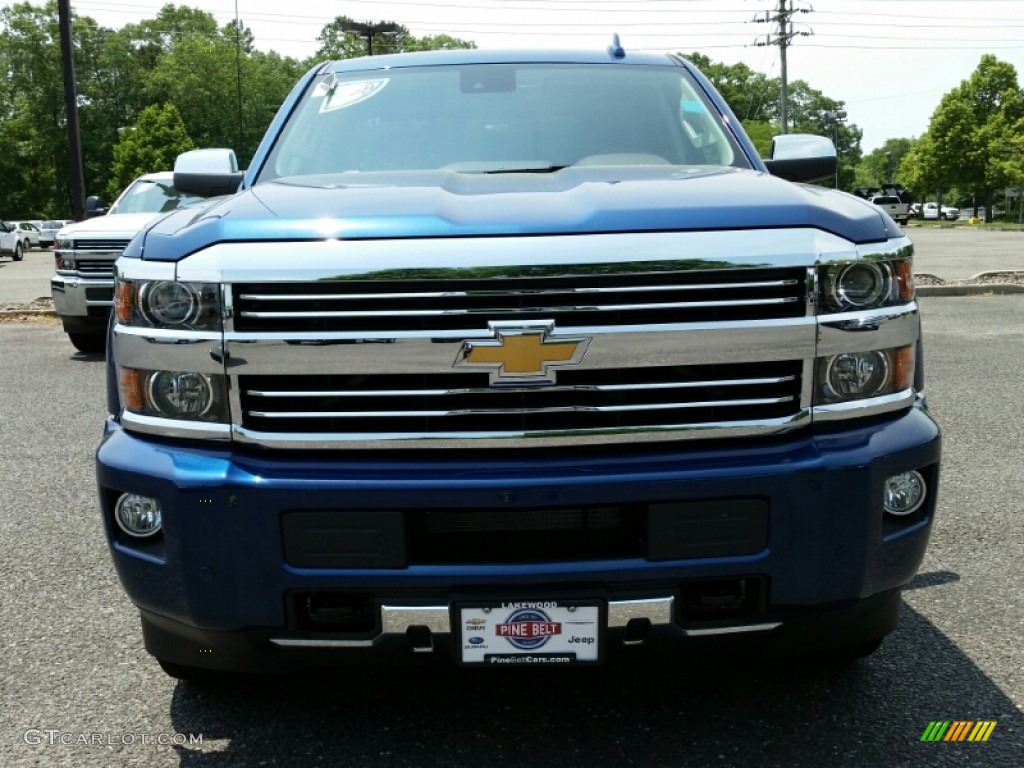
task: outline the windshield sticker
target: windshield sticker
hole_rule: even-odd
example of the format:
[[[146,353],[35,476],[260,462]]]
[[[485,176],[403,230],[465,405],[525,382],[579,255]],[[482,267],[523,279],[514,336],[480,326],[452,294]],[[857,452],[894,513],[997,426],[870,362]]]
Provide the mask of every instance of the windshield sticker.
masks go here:
[[[699,101],[690,99],[685,99],[680,102],[684,112],[695,114],[702,114],[706,111],[703,104]]]
[[[381,91],[390,80],[386,78],[369,80],[340,82],[334,83],[326,95],[325,99],[320,108],[321,113],[350,107],[372,97]],[[313,96],[318,95],[315,90]]]

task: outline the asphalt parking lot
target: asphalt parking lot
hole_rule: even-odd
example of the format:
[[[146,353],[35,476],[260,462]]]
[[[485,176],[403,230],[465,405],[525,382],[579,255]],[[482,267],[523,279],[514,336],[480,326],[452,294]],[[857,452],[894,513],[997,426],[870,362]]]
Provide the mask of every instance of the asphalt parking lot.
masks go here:
[[[107,556],[98,516],[92,461],[103,417],[103,359],[75,353],[54,319],[0,324],[0,542],[0,621],[4,639],[0,667],[0,765],[10,768],[33,766],[414,766],[779,766],[1020,766],[1024,761],[1024,525],[1021,359],[1024,348],[1024,296],[923,297],[929,404],[944,431],[943,476],[935,527],[924,565],[904,597],[901,625],[876,654],[851,669],[792,663],[757,664],[682,658],[668,665],[629,664],[597,669],[522,671],[496,670],[355,671],[318,678],[232,682],[203,688],[169,679],[143,651],[135,612],[124,596]],[[921,742],[930,721],[996,721],[985,743]]]

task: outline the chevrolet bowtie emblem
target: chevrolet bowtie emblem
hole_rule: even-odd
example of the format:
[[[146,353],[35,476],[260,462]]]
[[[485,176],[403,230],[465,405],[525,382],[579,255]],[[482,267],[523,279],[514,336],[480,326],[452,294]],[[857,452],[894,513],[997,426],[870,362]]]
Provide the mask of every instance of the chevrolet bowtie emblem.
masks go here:
[[[536,324],[490,323],[489,327],[495,339],[467,340],[463,342],[454,366],[458,368],[482,368],[491,370],[491,383],[554,383],[554,373],[551,368],[579,365],[582,361],[590,342],[590,338],[582,337],[576,338],[550,337],[555,327],[553,322]]]

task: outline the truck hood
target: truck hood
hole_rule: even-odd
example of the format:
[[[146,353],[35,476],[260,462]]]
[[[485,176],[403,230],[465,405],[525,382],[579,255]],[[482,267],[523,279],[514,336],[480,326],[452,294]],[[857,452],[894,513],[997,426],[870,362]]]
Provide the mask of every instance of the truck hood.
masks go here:
[[[121,235],[126,239],[130,239],[150,222],[163,214],[157,212],[146,213],[109,214],[88,219],[68,225],[61,229],[59,235],[76,237],[87,236],[109,237]]]
[[[144,256],[146,260],[174,261],[217,242],[539,235],[667,231],[695,231],[807,227],[829,232],[856,243],[879,242],[902,234],[876,207],[859,198],[827,188],[788,182],[758,171],[630,165],[626,167],[572,167],[551,173],[470,174],[447,171],[393,174],[381,173],[306,177],[262,183],[199,210],[187,209],[167,216],[154,225],[143,243],[133,243],[126,256]]]

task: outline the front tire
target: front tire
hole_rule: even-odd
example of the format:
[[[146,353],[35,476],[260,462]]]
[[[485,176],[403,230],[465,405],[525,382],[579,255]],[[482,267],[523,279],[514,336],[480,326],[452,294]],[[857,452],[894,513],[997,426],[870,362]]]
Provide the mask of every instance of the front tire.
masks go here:
[[[105,351],[106,343],[106,335],[102,333],[75,333],[69,332],[68,335],[71,342],[78,351],[87,354],[95,354]]]
[[[13,258],[14,261],[18,262],[22,261],[24,254],[22,244],[21,242],[17,242],[15,246]]]

